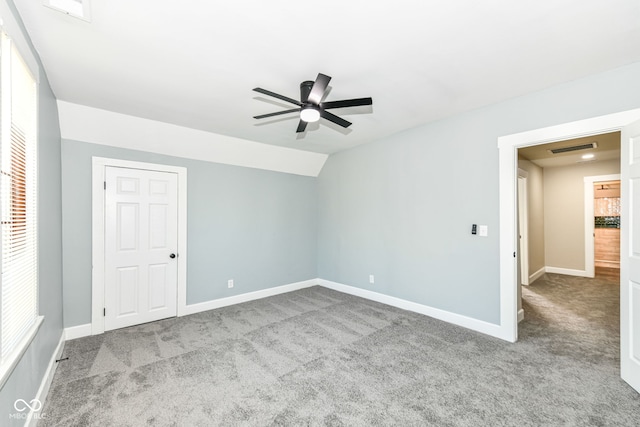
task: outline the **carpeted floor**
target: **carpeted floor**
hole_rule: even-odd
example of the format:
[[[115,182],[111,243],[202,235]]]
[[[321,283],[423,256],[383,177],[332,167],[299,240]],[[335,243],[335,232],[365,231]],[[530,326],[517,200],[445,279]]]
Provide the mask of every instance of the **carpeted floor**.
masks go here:
[[[426,317],[323,288],[316,287],[194,315],[151,323],[66,342],[64,353],[70,360],[60,362],[39,426],[93,425],[98,426],[237,426],[302,425],[501,426],[602,425],[631,426],[640,424],[640,396],[619,378],[619,328],[618,285],[609,279],[585,279],[547,274],[523,291],[525,319],[520,325],[520,341],[512,344]]]

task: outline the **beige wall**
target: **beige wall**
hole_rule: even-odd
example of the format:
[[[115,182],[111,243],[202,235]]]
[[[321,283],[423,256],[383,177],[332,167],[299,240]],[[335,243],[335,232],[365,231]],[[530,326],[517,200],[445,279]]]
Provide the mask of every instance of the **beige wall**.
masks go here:
[[[519,168],[525,170],[528,174],[527,179],[528,231],[528,256],[529,274],[530,276],[545,267],[545,247],[544,224],[544,194],[543,169],[528,160],[523,159],[519,159],[518,164]]]
[[[609,161],[580,163],[573,166],[545,168],[543,173],[544,191],[544,237],[546,266],[566,269],[585,270],[584,254],[585,250],[584,233],[584,177],[589,176],[615,174],[620,173],[620,164],[618,159]]]

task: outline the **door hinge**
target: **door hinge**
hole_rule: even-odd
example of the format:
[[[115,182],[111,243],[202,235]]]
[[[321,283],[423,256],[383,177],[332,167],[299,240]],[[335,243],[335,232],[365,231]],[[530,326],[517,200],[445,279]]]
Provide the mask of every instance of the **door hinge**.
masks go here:
[[[515,259],[516,255],[516,252],[513,252],[513,256]]]
[[[104,181],[104,188],[106,191],[106,181]]]
[[[106,308],[103,308],[103,316],[106,316]]]

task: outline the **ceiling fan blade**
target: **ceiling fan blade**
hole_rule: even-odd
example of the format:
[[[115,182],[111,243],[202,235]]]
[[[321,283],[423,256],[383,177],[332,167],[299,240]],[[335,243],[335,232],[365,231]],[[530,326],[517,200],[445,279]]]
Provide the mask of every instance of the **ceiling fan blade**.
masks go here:
[[[328,86],[331,77],[323,74],[319,73],[307,99],[308,102],[318,105],[321,101]]]
[[[293,99],[273,92],[260,88],[254,88],[253,90],[260,93],[277,98],[284,101],[300,106],[303,105],[298,101]]]
[[[371,96],[366,98],[363,98],[344,100],[326,102],[321,104],[323,109],[340,108],[358,106],[372,105],[372,100]]]
[[[307,122],[300,120],[297,128],[296,133],[301,133],[305,131],[307,124]]]
[[[260,119],[279,115],[286,114],[294,112],[299,112],[301,108],[297,108],[295,109],[286,110],[272,113],[271,113],[255,116],[252,118],[256,119]]]
[[[352,123],[337,116],[329,112],[322,110],[321,111],[321,117],[322,117],[345,128],[349,127]]]

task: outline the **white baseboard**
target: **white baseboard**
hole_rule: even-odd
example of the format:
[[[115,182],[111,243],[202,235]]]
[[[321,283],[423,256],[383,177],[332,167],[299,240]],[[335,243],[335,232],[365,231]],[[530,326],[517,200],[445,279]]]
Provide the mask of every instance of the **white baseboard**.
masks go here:
[[[65,328],[64,333],[65,340],[71,340],[83,337],[92,335],[92,328],[90,323],[86,324]]]
[[[543,266],[543,267],[529,276],[529,284],[533,283],[536,280],[543,275],[546,271],[546,267]]]
[[[313,286],[318,285],[318,279],[312,279],[304,281],[280,286],[219,299],[189,305],[185,306],[178,316],[183,316],[241,303],[268,297]],[[66,340],[70,340],[92,335],[92,325],[90,323],[71,327],[65,329],[65,336]]]
[[[252,292],[242,294],[194,304],[188,305],[186,306],[180,316],[192,314],[246,302],[268,297],[318,285],[318,279],[312,279],[308,280]]]
[[[518,323],[522,321],[524,318],[524,310],[519,308],[517,318]]]
[[[180,316],[188,315],[255,300],[298,290],[318,285],[331,289],[421,314],[425,315],[453,324],[505,340],[501,326],[436,308],[367,290],[322,279],[312,279],[299,282],[214,300],[188,305]],[[69,340],[91,335],[91,324],[86,324],[65,329],[65,338]]]
[[[402,299],[371,291],[322,279],[318,279],[319,284],[324,287],[360,297],[410,311],[425,315],[495,337],[505,340],[503,330],[502,332],[500,325],[494,324],[465,316]]]
[[[64,331],[61,335],[59,342],[51,358],[46,371],[44,375],[40,386],[35,397],[43,406],[47,396],[56,370],[57,364],[56,360],[60,359],[64,348],[65,338]],[[35,427],[37,424],[40,416],[47,416],[40,411],[36,412],[31,409],[24,425],[26,427]]]
[[[546,268],[545,266],[545,272],[550,273],[560,274],[581,277],[590,277],[587,272],[586,270],[579,270],[554,267],[547,266]]]

